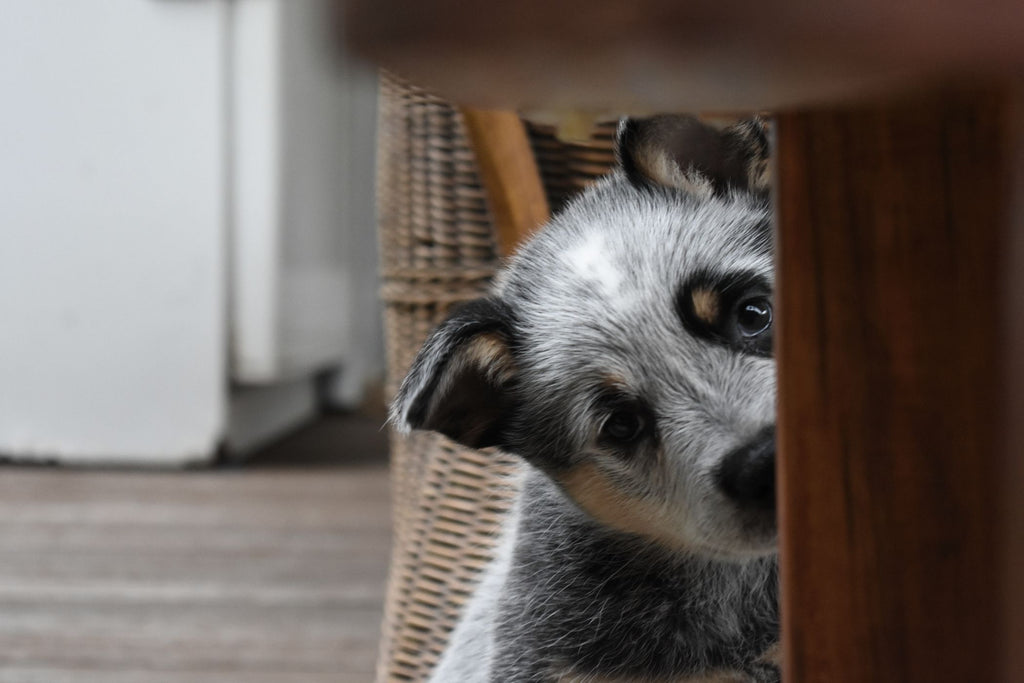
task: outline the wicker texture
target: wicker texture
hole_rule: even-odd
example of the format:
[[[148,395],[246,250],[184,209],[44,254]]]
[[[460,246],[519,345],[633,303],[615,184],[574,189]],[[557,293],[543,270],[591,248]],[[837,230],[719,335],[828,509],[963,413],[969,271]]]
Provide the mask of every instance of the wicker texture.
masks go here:
[[[556,137],[554,127],[530,122],[526,124],[551,209],[553,214],[561,209],[569,198],[608,172],[615,161],[614,140],[617,124],[613,121],[597,123],[589,140],[578,142],[564,142]]]
[[[483,295],[499,262],[485,194],[457,111],[439,99],[388,74],[383,73],[378,140],[378,211],[390,392],[392,396],[423,341],[454,305]],[[491,556],[501,521],[515,494],[508,475],[516,468],[514,459],[500,452],[467,450],[438,435],[421,433],[408,437],[392,436],[392,473],[395,537],[377,681],[424,681],[441,654],[461,609]],[[592,144],[567,145],[556,140],[550,128],[530,126],[529,130],[553,208],[561,205],[571,193],[608,169],[612,161],[610,126],[602,126]]]

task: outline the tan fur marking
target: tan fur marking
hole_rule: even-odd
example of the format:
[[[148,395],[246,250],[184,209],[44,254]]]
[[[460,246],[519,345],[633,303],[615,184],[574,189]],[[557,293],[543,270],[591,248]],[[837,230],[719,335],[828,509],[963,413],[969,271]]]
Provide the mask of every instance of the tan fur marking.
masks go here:
[[[610,373],[606,373],[601,379],[600,383],[602,387],[613,390],[621,390],[629,386],[626,380],[623,376]]]
[[[661,185],[668,187],[674,187],[699,197],[710,197],[713,193],[714,188],[710,180],[698,172],[682,169],[672,158],[656,145],[650,143],[641,146],[637,151],[635,162],[646,177]]]
[[[778,642],[771,646],[759,657],[758,661],[776,666],[782,668],[782,651],[781,642]]]
[[[503,339],[498,334],[481,334],[468,343],[463,351],[463,357],[465,362],[482,370],[488,378],[499,384],[505,383],[515,375],[515,368],[511,356]]]
[[[676,186],[680,181],[681,174],[677,165],[667,154],[650,144],[646,144],[638,147],[636,158],[637,165],[647,177],[662,185],[669,186]]]
[[[719,306],[719,297],[716,291],[705,289],[694,289],[691,294],[695,313],[700,319],[709,324],[716,324],[720,313]]]
[[[611,528],[634,534],[672,548],[681,547],[680,540],[665,531],[674,525],[656,505],[618,489],[613,482],[592,463],[585,463],[559,476],[562,486],[572,499],[595,519]]]
[[[748,683],[749,677],[739,672],[727,671],[717,671],[706,674],[690,677],[668,679],[660,678],[614,678],[572,673],[563,674],[559,676],[558,683]]]
[[[771,165],[767,159],[762,159],[752,164],[748,171],[748,181],[749,185],[752,189],[764,191],[771,189],[773,183]]]
[[[707,676],[685,679],[685,683],[749,683],[750,677],[740,672],[729,671],[710,672]]]

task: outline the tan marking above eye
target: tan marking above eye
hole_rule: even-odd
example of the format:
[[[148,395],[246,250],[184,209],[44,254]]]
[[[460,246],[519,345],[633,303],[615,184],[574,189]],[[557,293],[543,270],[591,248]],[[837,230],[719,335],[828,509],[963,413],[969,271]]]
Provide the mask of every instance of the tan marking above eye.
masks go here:
[[[620,391],[628,387],[628,384],[625,377],[617,374],[607,373],[602,376],[600,383],[600,386],[606,389]]]
[[[720,299],[718,293],[712,290],[700,288],[701,289],[694,289],[691,293],[694,313],[703,321],[711,325],[715,324],[718,320],[720,313]]]

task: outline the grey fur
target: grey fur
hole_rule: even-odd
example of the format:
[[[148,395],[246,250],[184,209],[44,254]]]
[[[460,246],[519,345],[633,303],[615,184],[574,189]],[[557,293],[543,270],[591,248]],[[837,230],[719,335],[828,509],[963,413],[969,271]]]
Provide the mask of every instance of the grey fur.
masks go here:
[[[392,419],[401,429],[432,428],[473,446],[498,445],[528,462],[515,520],[506,530],[505,549],[496,560],[433,680],[442,682],[669,681],[733,672],[755,681],[777,681],[780,673],[763,657],[778,637],[775,515],[729,497],[721,485],[723,461],[774,425],[775,361],[733,343],[693,333],[681,316],[678,301],[688,282],[740,275],[773,286],[770,209],[763,187],[767,138],[756,121],[718,132],[682,116],[627,122],[620,129],[622,168],[580,195],[509,262],[488,300],[453,314],[427,341],[393,405]],[[688,162],[686,144],[718,135],[722,141],[701,148],[727,150],[730,163]],[[639,436],[621,442],[609,437],[605,421],[616,412],[640,424]],[[714,178],[715,167],[729,168],[728,178]],[[710,310],[728,298],[715,291]]]

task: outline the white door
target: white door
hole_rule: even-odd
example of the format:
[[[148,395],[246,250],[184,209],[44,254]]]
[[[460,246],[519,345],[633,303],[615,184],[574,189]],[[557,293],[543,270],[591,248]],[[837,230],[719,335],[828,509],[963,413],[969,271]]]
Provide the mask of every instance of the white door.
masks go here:
[[[351,397],[382,365],[375,299],[372,171],[374,79],[341,58],[325,15],[327,0],[34,0],[4,3],[0,43],[0,457],[78,462],[173,464],[209,460],[223,443],[245,447],[272,436],[314,411],[312,373],[341,366]]]
[[[16,457],[159,462],[206,458],[220,439],[225,412],[224,240],[225,192],[224,50],[226,3],[102,0],[5,2],[0,25],[0,439],[0,453]]]

